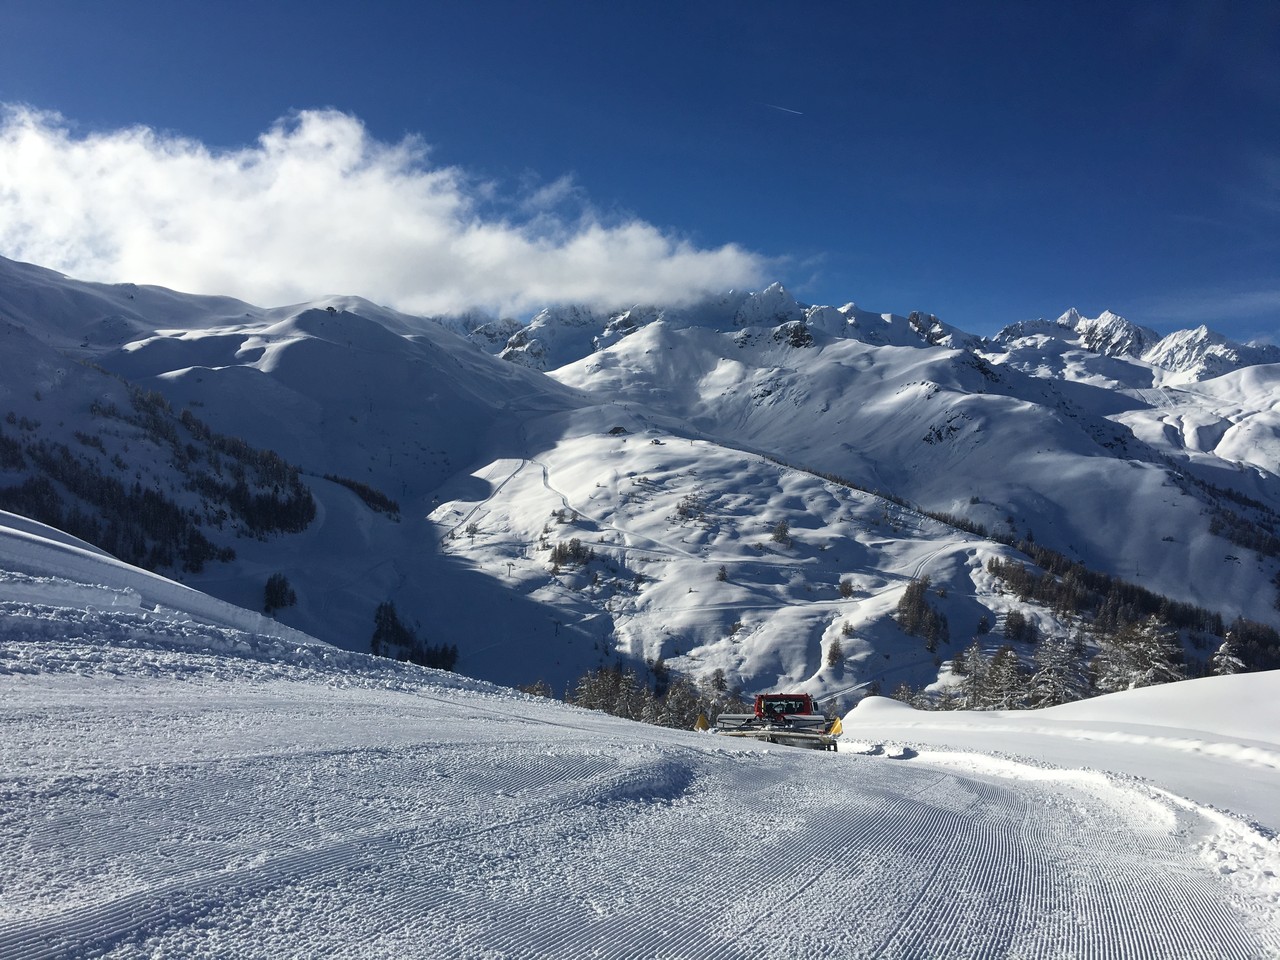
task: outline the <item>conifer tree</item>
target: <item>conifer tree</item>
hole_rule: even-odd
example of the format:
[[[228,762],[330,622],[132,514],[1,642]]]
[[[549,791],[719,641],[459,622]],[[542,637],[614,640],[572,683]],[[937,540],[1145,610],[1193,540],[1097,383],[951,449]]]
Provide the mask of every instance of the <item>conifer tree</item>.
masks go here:
[[[615,716],[636,720],[642,719],[644,711],[644,694],[648,693],[648,686],[640,683],[634,670],[629,668],[618,675],[612,690],[612,703],[606,709]]]
[[[1099,692],[1107,693],[1170,682],[1183,679],[1185,675],[1181,662],[1181,651],[1174,638],[1175,634],[1153,615],[1142,621],[1125,623],[1118,633],[1111,636],[1103,650],[1094,661],[1094,685]]]
[[[976,639],[964,652],[956,665],[963,679],[961,699],[965,709],[983,709],[986,702],[987,675],[989,662]]]
[[[1073,637],[1054,635],[1046,636],[1037,647],[1034,657],[1036,669],[1031,678],[1028,705],[1034,708],[1053,706],[1082,699],[1088,694],[1088,684],[1083,668],[1084,648],[1083,639],[1078,633]]]
[[[659,716],[659,725],[682,729],[691,729],[701,709],[700,697],[696,688],[687,678],[679,677],[670,682]]]
[[[393,602],[384,600],[375,611],[375,629],[371,639],[371,652],[375,655],[388,657],[442,670],[452,670],[456,664],[459,656],[457,646],[449,644],[427,645],[420,641],[413,630],[401,622]]]
[[[983,708],[1005,710],[1016,709],[1022,706],[1024,698],[1023,677],[1020,662],[1017,654],[1010,645],[1000,647],[991,659],[988,666],[982,692],[982,704]]]
[[[1224,676],[1245,672],[1246,668],[1239,655],[1239,646],[1232,631],[1228,631],[1223,642],[1211,658],[1211,668],[1214,675]]]
[[[296,604],[297,597],[286,576],[282,573],[274,573],[268,578],[264,590],[264,609],[267,614],[274,614],[276,610]]]
[[[829,646],[826,658],[826,662],[829,667],[836,667],[842,660],[844,655],[842,646],[839,639],[834,639]]]

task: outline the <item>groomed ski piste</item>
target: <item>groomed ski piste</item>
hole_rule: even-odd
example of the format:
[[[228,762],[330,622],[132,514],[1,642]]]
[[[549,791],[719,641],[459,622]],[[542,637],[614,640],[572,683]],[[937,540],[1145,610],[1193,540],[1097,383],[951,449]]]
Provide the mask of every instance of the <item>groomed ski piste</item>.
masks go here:
[[[840,753],[803,751],[635,724],[465,678],[340,650],[107,557],[37,524],[0,514],[0,955],[8,960],[62,957],[507,957],[1172,958],[1259,958],[1280,956],[1280,677],[1266,674],[1192,681],[1034,713],[927,715],[875,697],[848,714]]]

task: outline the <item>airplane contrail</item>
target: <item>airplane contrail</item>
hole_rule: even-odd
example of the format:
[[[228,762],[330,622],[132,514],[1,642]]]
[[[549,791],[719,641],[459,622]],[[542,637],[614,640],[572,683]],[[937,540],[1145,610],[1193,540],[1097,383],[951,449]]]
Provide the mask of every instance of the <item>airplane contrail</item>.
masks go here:
[[[769,103],[763,103],[762,105],[769,107],[776,110],[796,115],[804,115],[802,111],[800,111],[777,105]]]

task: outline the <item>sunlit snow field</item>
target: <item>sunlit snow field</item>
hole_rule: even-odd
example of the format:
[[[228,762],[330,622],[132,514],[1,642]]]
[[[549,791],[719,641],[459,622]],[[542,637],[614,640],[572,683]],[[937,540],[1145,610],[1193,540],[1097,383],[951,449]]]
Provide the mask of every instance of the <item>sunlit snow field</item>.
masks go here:
[[[755,957],[786,952],[823,957],[1268,957],[1280,953],[1279,745],[1274,674],[1201,681],[1025,715],[923,715],[887,701],[869,700],[850,714],[839,754],[791,750],[633,724],[449,675],[338,650],[92,553],[52,542],[32,524],[0,538],[0,957]],[[40,569],[61,551],[77,575],[57,578]]]

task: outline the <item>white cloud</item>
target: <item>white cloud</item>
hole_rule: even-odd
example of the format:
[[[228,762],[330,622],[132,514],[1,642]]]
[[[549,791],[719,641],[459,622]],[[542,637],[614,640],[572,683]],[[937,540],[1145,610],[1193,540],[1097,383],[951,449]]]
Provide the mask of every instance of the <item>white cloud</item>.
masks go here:
[[[475,306],[517,313],[562,300],[605,306],[647,302],[682,302],[727,288],[758,285],[764,278],[765,258],[734,245],[704,250],[638,219],[606,224],[588,208],[570,218],[554,209],[577,190],[568,177],[531,189],[508,205],[519,219],[489,214],[494,188],[455,168],[431,166],[425,144],[413,137],[391,145],[373,140],[357,118],[335,111],[306,111],[274,125],[252,147],[214,151],[199,142],[141,127],[78,135],[60,115],[8,106],[0,117],[0,254],[54,268],[83,279],[156,283],[189,292],[230,294],[267,306],[336,294],[356,294],[419,313],[449,312]]]

